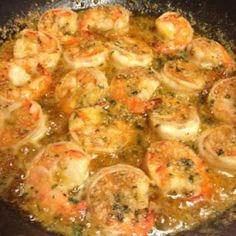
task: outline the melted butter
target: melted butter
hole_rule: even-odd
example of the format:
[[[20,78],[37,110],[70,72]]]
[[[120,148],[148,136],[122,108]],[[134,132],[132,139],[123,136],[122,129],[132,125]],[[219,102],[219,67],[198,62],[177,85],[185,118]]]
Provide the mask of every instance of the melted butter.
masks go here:
[[[17,153],[9,150],[0,153],[0,194],[2,198],[17,205],[31,214],[31,220],[36,220],[41,222],[47,229],[57,231],[67,235],[81,235],[78,233],[83,231],[85,235],[95,235],[98,229],[88,219],[81,217],[73,217],[65,218],[60,215],[56,215],[52,213],[46,208],[40,208],[33,198],[27,196],[24,187],[24,179],[27,169],[35,155],[39,151],[41,147],[50,143],[67,140],[70,139],[68,128],[68,118],[60,110],[57,106],[53,95],[54,89],[60,78],[68,72],[69,69],[62,60],[54,74],[54,87],[39,101],[48,117],[48,127],[46,136],[40,141],[38,145],[24,145]],[[180,199],[173,199],[162,196],[158,189],[153,186],[150,192],[151,207],[157,214],[155,225],[160,232],[164,231],[169,232],[192,228],[207,219],[215,217],[218,213],[223,211],[233,205],[236,201],[236,176],[228,176],[213,169],[209,168],[209,174],[213,189],[213,195],[211,201],[200,202],[193,204],[187,202]],[[131,122],[135,124],[137,129],[137,137],[130,145],[120,152],[115,154],[96,154],[93,159],[90,166],[90,175],[92,175],[100,169],[107,166],[124,163],[139,167],[145,170],[144,159],[146,149],[151,142],[160,139],[157,135],[153,133],[148,124],[145,117],[139,116],[135,117],[124,111],[119,115],[126,117],[127,122]],[[131,24],[130,35],[138,38],[146,42],[150,45],[158,39],[154,32],[154,19],[150,17],[139,16],[131,17]],[[204,98],[199,97],[192,97],[189,102],[198,106],[202,123],[202,130],[203,130],[218,123],[212,117],[206,104]],[[0,48],[0,60],[9,60],[12,55],[14,41],[8,41]],[[103,68],[109,80],[113,77],[114,69],[110,66]],[[171,96],[176,96],[170,91],[163,86],[162,92]],[[155,97],[161,97],[160,91],[157,91]],[[187,144],[193,148],[195,144],[190,142]],[[167,58],[158,58],[166,62]]]

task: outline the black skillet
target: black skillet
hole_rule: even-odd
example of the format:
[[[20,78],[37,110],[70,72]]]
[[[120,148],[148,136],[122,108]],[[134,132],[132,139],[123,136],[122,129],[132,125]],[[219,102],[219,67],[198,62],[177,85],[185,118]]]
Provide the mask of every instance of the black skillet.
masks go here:
[[[236,54],[236,4],[235,0],[128,0],[60,0],[56,0],[48,4],[47,0],[0,0],[0,26],[6,25],[9,20],[13,19],[17,16],[24,16],[30,10],[44,11],[48,8],[52,8],[66,6],[76,10],[82,9],[97,5],[108,3],[119,3],[127,7],[135,13],[142,12],[153,16],[157,16],[168,10],[178,10],[184,13],[188,18],[193,17],[197,22],[197,24],[193,26],[196,31],[202,34],[219,41],[224,44],[225,40],[231,43],[232,49]],[[0,236],[51,236],[56,234],[45,231],[39,224],[30,222],[29,218],[25,216],[16,209],[11,204],[1,201],[0,202]],[[208,236],[212,235],[225,236],[236,236],[236,207],[231,207],[227,212],[220,216],[216,220],[209,222],[190,232],[181,233],[181,235],[192,236],[203,235]],[[228,220],[229,218],[230,224],[225,224]],[[24,29],[24,24],[19,26]],[[15,32],[9,31],[9,35]],[[223,38],[221,32],[225,33]]]

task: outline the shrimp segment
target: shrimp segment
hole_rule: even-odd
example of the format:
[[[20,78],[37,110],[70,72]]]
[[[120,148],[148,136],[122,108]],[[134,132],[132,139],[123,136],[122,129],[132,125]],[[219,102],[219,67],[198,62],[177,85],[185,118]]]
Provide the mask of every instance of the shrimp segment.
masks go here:
[[[39,64],[40,64],[48,69],[54,70],[57,65],[61,55],[61,49],[57,40],[53,38],[49,35],[43,32],[35,31],[30,29],[26,29],[22,31],[21,31],[19,35],[19,37],[16,41],[14,47],[14,57],[18,59],[22,59],[33,58],[38,59]]]
[[[94,105],[100,101],[105,98],[108,92],[108,86],[107,79],[104,73],[97,69],[93,68],[82,68],[75,71],[70,72],[61,80],[60,84],[56,87],[55,94],[57,100],[61,109],[67,114],[71,114],[74,109],[80,107],[84,107]]]
[[[200,154],[209,162],[212,166],[225,171],[236,173],[236,130],[230,126],[226,125],[225,125],[210,129],[202,133],[202,134],[199,139],[198,145]]]
[[[116,152],[120,150],[130,143],[134,135],[132,127],[126,122],[117,118],[116,116],[113,117],[108,111],[97,105],[97,106],[78,109],[74,111],[71,116],[69,123],[69,128],[72,138],[86,150],[92,152],[105,152],[109,153]]]
[[[187,94],[191,94],[196,93],[202,90],[205,86],[205,84],[207,79],[207,75],[208,74],[204,73],[204,70],[195,65],[195,64],[181,60],[178,60],[174,61],[169,61],[165,64],[163,69],[161,73],[160,74],[160,80],[167,86],[175,91],[179,93]]]
[[[26,184],[30,197],[34,199],[40,207],[46,208],[52,213],[59,214],[63,216],[77,216],[81,214],[85,214],[86,208],[86,203],[81,198],[81,191],[73,191],[73,189],[80,189],[88,175],[88,170],[91,157],[84,152],[75,144],[71,142],[61,142],[48,145],[40,152],[36,156],[30,166],[26,175]],[[73,198],[73,202],[69,200]]]
[[[6,102],[10,102],[15,101],[19,99],[37,99],[43,96],[47,92],[51,85],[52,79],[50,73],[38,63],[37,59],[29,58],[31,59],[14,59],[9,63],[1,63],[0,68],[1,66],[0,75],[0,100]]]
[[[76,69],[82,67],[95,67],[104,65],[107,59],[109,51],[108,50],[103,44],[103,43],[92,36],[87,36],[89,37],[77,38],[76,42],[67,47],[64,52],[64,58],[65,60],[71,67]]]
[[[200,127],[200,119],[197,112],[196,108],[192,106],[182,102],[177,101],[173,101],[167,100],[169,101],[162,100],[162,102],[156,109],[152,111],[149,117],[152,126],[154,130],[158,133],[161,138],[166,139],[174,139],[186,141],[195,139]]]
[[[191,41],[193,36],[193,30],[189,22],[182,16],[175,12],[166,12],[158,18],[155,21],[157,33],[160,38],[162,42],[154,44],[154,50],[159,53],[166,54],[173,54],[177,52],[177,51],[184,50],[186,47]]]
[[[0,144],[1,148],[12,148],[12,147],[16,148],[28,142],[35,142],[42,138],[46,131],[46,117],[43,113],[42,109],[39,104],[35,102],[26,100],[28,101],[15,102],[9,105],[3,106],[0,110]]]
[[[131,68],[118,72],[116,76],[112,79],[111,84],[111,93],[113,98],[117,100],[126,105],[131,112],[136,113],[142,113],[148,110],[153,108],[154,104],[151,100],[153,94],[159,85],[159,81],[157,80],[157,76],[155,72],[149,69],[139,68],[141,67],[134,67],[136,68]]]
[[[153,226],[155,214],[149,210],[149,205],[148,192],[150,181],[146,175],[141,170],[131,166],[121,164],[101,169],[99,172],[94,175],[89,185],[87,198],[93,220],[100,226],[102,227],[105,235],[121,235],[132,236],[130,235],[146,236]]]
[[[211,193],[211,190],[208,177],[205,166],[202,161],[190,148],[179,142],[173,141],[157,141],[159,142],[152,143],[147,152],[146,157],[147,166],[149,173],[151,177],[155,183],[165,195],[175,198],[178,197],[190,199],[205,198]]]
[[[199,37],[199,38],[194,39],[189,45],[187,49],[189,55],[189,59],[196,64],[209,69],[217,68],[224,72],[224,73],[228,73],[234,69],[235,63],[233,59],[222,45],[215,41],[203,37]]]
[[[217,81],[210,91],[208,98],[208,102],[212,112],[215,117],[219,120],[225,122],[229,124],[236,124],[236,76],[231,78]]]
[[[51,35],[58,39],[62,44],[66,44],[71,42],[71,40],[74,41],[74,37],[75,37],[78,31],[78,15],[74,12],[72,10],[66,9],[53,9],[46,11],[40,18],[38,24],[38,30],[41,31],[46,32]]]
[[[125,36],[123,37],[119,37],[108,43],[108,45],[111,51],[111,57],[113,65],[118,68],[134,67],[135,66],[145,67],[149,66],[152,62],[153,54],[151,49],[145,42],[132,38]]]
[[[123,7],[119,5],[107,5],[105,6],[101,6],[90,9],[86,11],[85,12],[80,21],[80,30],[83,31],[92,31],[100,33],[117,34],[124,34],[128,32],[129,28],[129,18],[131,14],[128,10]]]

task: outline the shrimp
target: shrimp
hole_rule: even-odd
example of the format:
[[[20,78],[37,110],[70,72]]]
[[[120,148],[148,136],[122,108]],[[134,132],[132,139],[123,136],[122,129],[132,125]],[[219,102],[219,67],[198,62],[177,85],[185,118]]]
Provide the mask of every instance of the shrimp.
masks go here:
[[[8,102],[12,102],[21,99],[37,99],[41,97],[48,91],[51,86],[52,81],[51,74],[47,69],[43,67],[38,63],[37,59],[31,58],[29,59],[13,59],[9,62],[2,62],[0,65],[0,101]]]
[[[122,36],[124,37],[119,37],[108,43],[108,47],[109,47],[111,51],[111,55],[112,63],[115,67],[119,68],[132,67],[136,66],[145,67],[151,65],[153,57],[152,49],[144,42],[134,38],[131,38],[127,36]]]
[[[174,139],[186,141],[195,139],[200,127],[200,119],[197,112],[196,108],[190,105],[185,102],[177,101],[179,100],[162,99],[162,103],[153,110],[149,115],[149,119],[151,124],[153,128],[161,138],[166,139],[170,139],[170,140]]]
[[[171,89],[181,94],[194,94],[199,92],[204,89],[206,82],[208,78],[208,74],[201,68],[190,62],[188,62],[181,60],[178,60],[174,61],[168,61],[164,66],[160,74],[160,78],[161,82]]]
[[[78,37],[75,43],[72,44],[66,48],[65,49],[64,54],[64,58],[67,63],[73,68],[76,69],[82,67],[92,67],[103,66],[106,62],[109,52],[109,51],[103,44],[103,43],[92,36],[88,36],[84,37]]]
[[[24,144],[29,142],[34,143],[41,139],[45,134],[47,129],[46,126],[46,120],[47,120],[46,116],[43,112],[41,107],[38,103],[28,100],[20,101],[9,104],[1,105],[0,112],[0,144],[1,148],[17,148]]]
[[[200,37],[195,39],[189,44],[187,48],[188,56],[190,60],[198,65],[202,66],[203,68],[212,69],[216,68],[226,74],[230,72],[234,69],[235,65],[235,63],[233,59],[223,46],[217,42],[203,37]]]
[[[46,11],[40,18],[38,24],[38,30],[41,31],[46,32],[59,40],[61,44],[65,45],[69,43],[70,44],[75,38],[77,36],[79,23],[78,22],[78,17],[77,13],[73,12],[72,10],[66,9],[53,9]]]
[[[207,199],[211,194],[211,187],[209,181],[208,175],[206,171],[206,167],[202,160],[195,154],[193,150],[181,143],[176,141],[159,141],[151,144],[147,151],[146,158],[146,163],[150,176],[158,187],[159,187],[163,194],[169,197],[176,198],[185,198],[188,200],[195,199],[193,200]]]
[[[13,53],[15,58],[19,59],[23,59],[32,58],[38,59],[39,64],[48,69],[53,70],[55,69],[59,61],[61,54],[61,48],[58,41],[56,39],[49,35],[43,32],[35,31],[30,29],[26,29],[22,31],[21,31],[14,45],[14,49]]]
[[[232,127],[228,125],[224,125],[213,128],[212,128],[202,133],[199,139],[198,145],[200,154],[201,155],[209,162],[209,164],[221,170],[227,171],[232,173],[236,173],[236,130]]]
[[[86,11],[80,20],[79,26],[81,31],[91,31],[99,33],[114,34],[124,34],[128,32],[129,28],[129,18],[131,14],[131,12],[121,6],[116,4],[117,5],[111,5],[101,6],[90,9]]]
[[[60,82],[57,86],[55,92],[56,99],[58,102],[60,108],[67,114],[71,114],[74,109],[80,107],[84,107],[94,105],[99,102],[107,96],[109,87],[108,84],[107,79],[104,73],[97,69],[93,68],[82,68],[75,71],[72,71],[65,75],[65,76]]]
[[[125,70],[119,71],[116,76],[112,79],[111,84],[111,96],[116,100],[127,106],[130,111],[134,113],[143,113],[148,110],[153,108],[155,105],[151,99],[153,94],[159,85],[160,84],[157,78],[157,74],[153,71],[151,69],[147,69],[139,67],[135,67],[133,68],[129,68]]]
[[[159,43],[154,43],[153,48],[157,53],[166,54],[174,54],[181,50],[184,50],[186,47],[191,41],[193,37],[193,30],[189,22],[182,16],[175,12],[166,12],[158,18],[157,18],[155,22],[157,33],[160,38],[161,42]]]
[[[101,106],[97,104],[96,106],[78,109],[75,110],[72,114],[69,121],[69,127],[70,133],[74,141],[83,147],[86,151],[91,152],[99,152],[114,153],[119,151],[131,142],[134,137],[134,132],[132,126],[123,120],[121,119],[117,119],[117,117]]]
[[[88,175],[89,165],[91,159],[89,155],[82,151],[77,145],[72,142],[60,142],[58,143],[54,143],[47,146],[37,154],[30,165],[26,175],[25,181],[26,189],[30,198],[37,202],[37,205],[45,210],[57,215],[73,217],[85,215],[86,211],[86,203],[81,197],[83,190],[83,185]]]
[[[146,236],[151,229],[154,223],[154,213],[149,208],[149,202],[148,193],[150,181],[143,171],[139,169],[128,165],[120,164],[104,168],[94,175],[88,187],[87,194],[87,201],[91,212],[92,218],[96,224],[97,224],[102,228],[104,235],[121,235],[130,236],[134,235],[141,236]]]
[[[212,114],[220,121],[225,122],[229,124],[236,124],[236,77],[232,77],[232,78],[225,79],[217,81],[212,88],[208,96],[208,103],[211,109]]]

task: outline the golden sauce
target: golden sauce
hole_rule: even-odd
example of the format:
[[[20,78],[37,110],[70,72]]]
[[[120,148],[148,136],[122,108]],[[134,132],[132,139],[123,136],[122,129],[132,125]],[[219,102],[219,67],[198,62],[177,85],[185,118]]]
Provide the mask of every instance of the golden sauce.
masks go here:
[[[0,152],[0,193],[2,198],[15,204],[25,211],[42,224],[49,230],[60,232],[66,235],[93,235],[100,229],[84,217],[74,217],[66,218],[60,215],[51,214],[47,209],[40,208],[34,200],[28,194],[24,187],[24,180],[26,171],[35,155],[41,147],[54,142],[70,140],[70,135],[68,129],[68,117],[61,112],[56,103],[54,96],[54,89],[59,80],[71,69],[61,60],[57,69],[53,75],[53,85],[51,90],[42,98],[38,101],[48,117],[48,128],[45,137],[39,142],[38,146],[31,144],[23,145],[17,152],[12,150],[5,150]],[[189,229],[199,224],[207,219],[214,217],[228,208],[236,202],[236,177],[228,175],[209,167],[208,172],[213,189],[213,195],[210,201],[202,201],[192,204],[180,199],[173,199],[163,196],[156,186],[152,186],[150,191],[151,207],[157,214],[155,222],[156,229],[166,231],[175,231]],[[120,152],[113,154],[96,154],[90,165],[90,174],[91,176],[103,167],[114,165],[119,163],[133,165],[146,171],[144,163],[144,158],[146,150],[150,143],[161,138],[154,134],[147,120],[146,115],[132,115],[118,103],[109,106],[114,113],[124,117],[127,123],[132,123],[136,131],[136,137],[129,146]],[[142,40],[149,44],[156,41],[154,18],[145,16],[133,16],[130,23],[131,25],[129,34]],[[198,107],[201,121],[201,130],[218,124],[211,115],[205,100],[208,87],[200,95],[191,97],[188,102]],[[14,40],[8,41],[0,48],[0,60],[7,60],[12,57]],[[171,98],[179,97],[162,85],[156,91],[154,98],[160,98],[163,94]],[[158,71],[169,58],[156,55],[153,61],[153,67]],[[110,81],[113,76],[115,69],[109,65],[103,69]],[[195,142],[186,142],[194,151],[198,152]],[[215,73],[211,71],[208,73]]]

